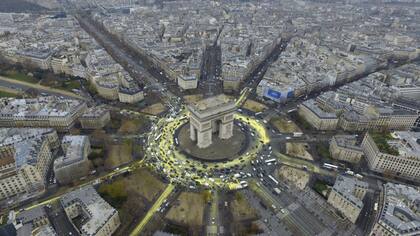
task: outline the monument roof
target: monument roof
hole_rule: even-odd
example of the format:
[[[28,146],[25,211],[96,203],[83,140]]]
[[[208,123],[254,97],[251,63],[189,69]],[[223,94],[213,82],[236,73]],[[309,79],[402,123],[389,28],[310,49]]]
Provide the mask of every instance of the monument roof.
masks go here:
[[[224,106],[233,102],[233,99],[231,99],[227,96],[223,94],[221,94],[216,96],[207,98],[197,102],[192,105],[195,110],[197,111],[201,111],[208,110],[210,109],[219,107]]]

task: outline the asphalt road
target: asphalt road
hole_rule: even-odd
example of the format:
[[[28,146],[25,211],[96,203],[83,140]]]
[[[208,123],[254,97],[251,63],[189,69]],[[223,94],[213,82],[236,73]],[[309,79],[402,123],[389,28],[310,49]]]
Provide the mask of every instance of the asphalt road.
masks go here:
[[[132,51],[130,51],[119,42],[111,38],[107,33],[100,30],[97,26],[92,24],[89,20],[83,17],[77,17],[82,27],[104,47],[113,57],[119,64],[123,65],[124,69],[130,73],[140,84],[146,84],[156,90],[163,101],[168,105],[174,107],[178,107],[180,103],[177,103],[179,96],[175,95],[173,92],[168,90],[158,79],[165,81],[169,80],[163,71],[150,65],[146,65],[139,57],[134,56]]]
[[[246,198],[253,208],[257,209],[261,217],[261,223],[264,227],[263,226],[264,233],[265,235],[276,236],[291,236],[292,234],[286,225],[286,224],[281,221],[280,222],[278,218],[268,207],[264,207],[261,205],[261,201],[259,197],[257,196],[251,191],[247,189],[243,191]]]

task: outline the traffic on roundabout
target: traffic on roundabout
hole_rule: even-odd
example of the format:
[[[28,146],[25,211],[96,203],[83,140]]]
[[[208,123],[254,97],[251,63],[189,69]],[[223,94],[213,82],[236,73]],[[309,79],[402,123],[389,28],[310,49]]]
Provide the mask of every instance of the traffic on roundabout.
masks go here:
[[[207,161],[196,158],[191,158],[180,144],[177,130],[189,124],[189,111],[184,109],[175,117],[168,117],[162,118],[153,126],[147,141],[146,156],[148,165],[156,172],[172,183],[178,184],[191,189],[202,188],[214,189],[214,188],[237,189],[246,187],[247,183],[246,179],[251,177],[251,174],[246,172],[246,167],[250,165],[251,161],[255,160],[263,149],[268,147],[270,141],[268,133],[263,123],[259,120],[236,112],[234,115],[234,122],[248,137],[248,141],[245,148],[238,154],[219,161]],[[220,147],[215,147],[213,151],[222,155],[223,151]],[[226,140],[226,145],[229,145],[230,140]]]

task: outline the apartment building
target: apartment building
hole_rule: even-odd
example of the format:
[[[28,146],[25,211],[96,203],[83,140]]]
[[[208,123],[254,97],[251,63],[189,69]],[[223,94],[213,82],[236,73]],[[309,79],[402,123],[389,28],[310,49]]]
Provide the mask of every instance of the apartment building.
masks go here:
[[[353,177],[342,176],[338,176],[334,185],[330,193],[327,201],[344,215],[353,223],[355,223],[363,207],[363,199],[368,189],[368,184],[364,182],[358,180]]]
[[[45,189],[45,183],[50,164],[52,161],[52,155],[51,151],[58,139],[56,132],[51,129],[0,129],[3,139],[0,143],[0,199],[8,198],[24,194],[34,194],[43,192]]]
[[[304,102],[299,106],[298,110],[298,114],[302,117],[316,129],[321,130],[335,130],[337,127],[338,122],[338,118],[335,113],[322,110],[319,106],[318,108],[316,101],[312,99],[311,99]]]
[[[110,122],[110,113],[108,109],[103,105],[101,105],[101,106],[88,108],[79,119],[82,128],[85,129],[100,129]]]
[[[60,184],[67,184],[82,177],[89,175],[90,165],[90,161],[88,160],[88,156],[91,150],[88,136],[76,135],[67,135],[63,137],[62,144],[62,148],[65,155],[60,157],[55,160],[53,168],[55,176],[57,180]]]
[[[390,183],[385,183],[381,192],[381,198],[382,200],[378,216],[371,232],[370,233],[371,236],[409,236],[420,235],[420,217],[418,213],[420,198],[420,193],[418,189],[406,185]]]
[[[193,75],[189,76],[180,76],[177,78],[177,82],[179,87],[184,90],[188,90],[197,88],[198,84],[198,79]]]
[[[420,174],[419,170],[420,166],[420,133],[404,131],[399,131],[391,134],[392,137],[386,140],[386,143],[381,143],[378,145],[374,134],[366,133],[361,145],[369,167],[373,171],[389,175],[397,176],[413,180],[420,180]],[[380,134],[378,135],[382,136],[384,135]]]
[[[358,145],[357,144],[357,137],[354,135],[336,135],[331,139],[329,148],[331,155],[332,158],[342,161],[345,161],[351,163],[358,163],[360,160],[363,154],[362,148]]]
[[[82,217],[84,221],[75,225],[81,236],[107,236],[112,235],[119,226],[120,222],[118,211],[111,206],[103,199],[100,196],[92,186],[87,186],[64,195],[60,200],[60,202],[69,220],[72,222]]]
[[[22,99],[6,98],[0,99],[0,127],[49,127],[57,129],[59,131],[66,131],[73,127],[78,118],[83,114],[87,107],[85,102],[73,99],[63,99],[53,96],[49,96],[47,97],[40,97],[32,99]]]
[[[131,104],[139,102],[143,100],[144,100],[144,93],[143,89],[138,86],[134,84],[132,86],[128,87],[124,87],[120,86],[118,94],[119,101],[125,103],[129,103]]]

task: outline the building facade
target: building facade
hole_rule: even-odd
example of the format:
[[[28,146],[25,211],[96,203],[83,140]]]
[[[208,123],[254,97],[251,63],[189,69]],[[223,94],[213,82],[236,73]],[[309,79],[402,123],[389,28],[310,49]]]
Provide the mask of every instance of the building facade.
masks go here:
[[[140,87],[135,86],[128,88],[124,87],[120,87],[119,90],[118,94],[119,100],[120,102],[133,104],[141,101],[144,100],[144,91]]]
[[[362,148],[369,167],[373,171],[389,175],[397,176],[413,180],[420,180],[420,174],[419,170],[420,166],[420,145],[418,141],[420,138],[420,133],[408,132],[401,131],[392,133],[393,139],[387,141],[390,148],[393,148],[399,155],[391,154],[383,150],[380,150],[372,135],[367,132],[362,143]]]
[[[420,235],[420,217],[418,213],[420,200],[420,192],[415,188],[400,184],[387,183],[383,185],[383,188],[381,192],[381,199],[383,199],[381,203],[378,216],[371,232],[370,233],[371,236],[409,236]]]
[[[177,79],[178,86],[182,89],[185,90],[196,89],[198,85],[198,79],[194,76],[179,76]]]
[[[111,206],[103,199],[100,196],[92,186],[87,186],[64,195],[60,200],[60,202],[69,220],[71,221],[82,236],[108,236],[113,234],[120,225],[120,220],[118,211]],[[80,217],[83,217],[84,221],[78,224],[73,223]]]
[[[24,194],[34,194],[41,193],[45,190],[45,186],[47,175],[52,159],[51,149],[54,147],[58,137],[55,131],[50,129],[31,130],[15,129],[1,129],[0,132],[6,135],[0,144],[0,199],[4,199]]]
[[[355,143],[357,142],[356,136],[352,135],[336,135],[331,139],[329,148],[330,152],[332,158],[339,160],[348,162],[353,163],[358,163],[363,155],[363,151],[361,147]]]
[[[363,207],[363,199],[368,189],[368,184],[364,182],[358,180],[352,177],[338,176],[334,185],[330,193],[327,201],[344,215],[353,223],[355,223]]]
[[[73,99],[62,99],[52,96],[50,97],[41,97],[33,99],[8,99],[10,98],[0,99],[0,127],[49,127],[57,129],[59,131],[66,131],[72,128],[78,119],[87,108],[86,103],[82,101]]]
[[[315,100],[310,99],[304,102],[299,106],[298,110],[298,114],[302,117],[316,129],[319,130],[335,130],[337,127],[338,122],[338,118],[335,113],[329,112],[323,110],[317,106]]]
[[[97,106],[99,107],[94,107],[87,109],[85,113],[79,118],[79,120],[83,129],[100,129],[110,122],[110,113],[108,109],[104,106]]]
[[[57,180],[60,184],[67,184],[80,178],[88,175],[90,168],[90,161],[88,160],[88,156],[91,150],[90,144],[88,136],[78,136],[68,135],[63,137],[62,148],[64,152],[64,156],[57,158],[54,162],[53,168],[55,176]]]

